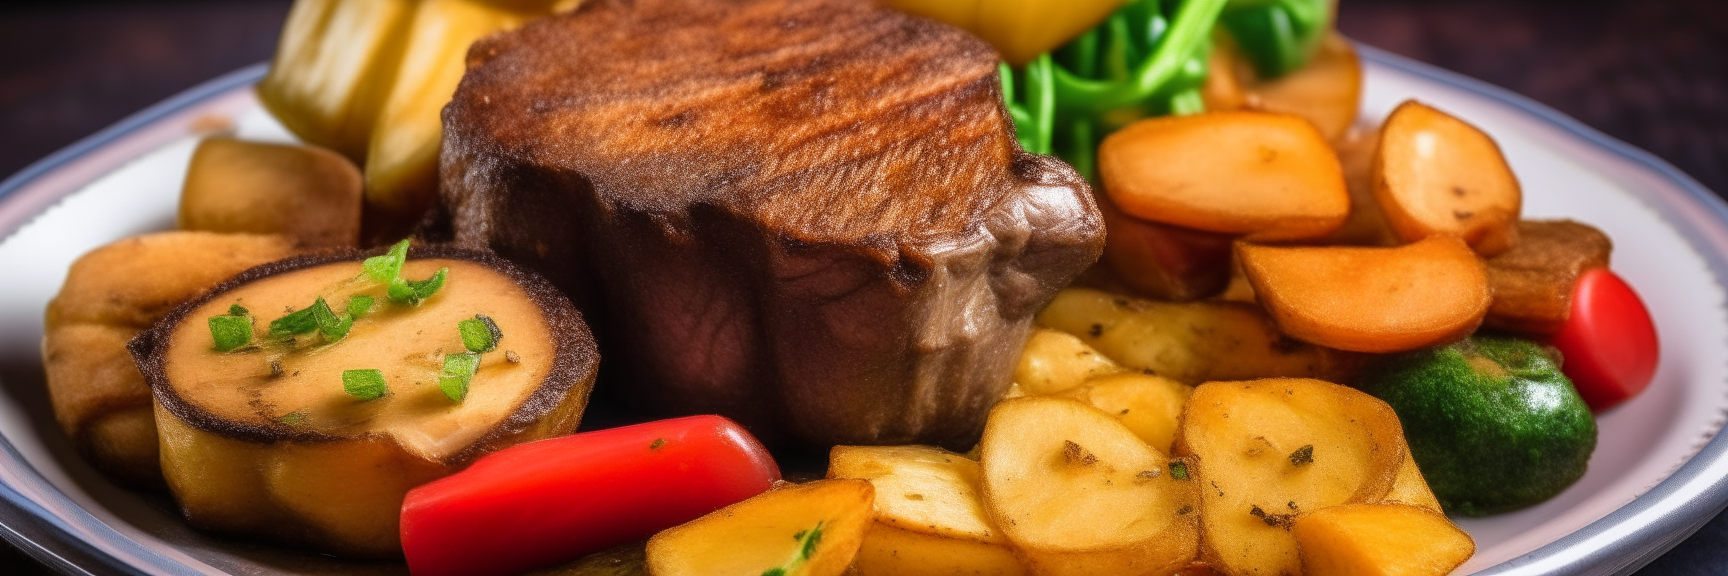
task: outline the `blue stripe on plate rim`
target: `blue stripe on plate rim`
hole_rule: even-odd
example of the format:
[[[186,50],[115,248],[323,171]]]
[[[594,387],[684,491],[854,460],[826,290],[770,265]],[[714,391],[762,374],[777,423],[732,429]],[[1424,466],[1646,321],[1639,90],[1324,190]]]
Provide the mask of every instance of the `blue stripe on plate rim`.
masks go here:
[[[1627,574],[1679,543],[1728,506],[1728,478],[1706,478],[1703,474],[1711,464],[1728,457],[1728,441],[1719,434],[1670,476],[1633,501],[1580,530],[1525,555],[1481,571],[1482,576],[1525,572],[1520,568],[1554,563],[1546,573],[1556,575]],[[196,575],[190,567],[119,533],[76,505],[30,466],[7,438],[0,437],[0,464],[20,472],[22,479],[51,500],[46,506],[24,496],[16,487],[0,482],[0,535],[40,560],[68,574],[146,574],[144,567],[156,573]],[[1651,171],[1688,194],[1683,200],[1714,215],[1707,223],[1728,236],[1728,204],[1690,177],[1656,156],[1606,135],[1548,107],[1505,89],[1365,45],[1357,44],[1362,60],[1456,88],[1510,106]],[[43,159],[0,183],[0,201],[33,181],[71,161],[165,117],[231,91],[246,88],[263,77],[267,64],[259,63],[213,79],[130,116]],[[1728,279],[1728,246],[1717,246],[1688,225],[1678,228],[1700,250],[1718,279]],[[1707,484],[1688,502],[1653,518],[1646,517],[1661,503],[1701,482]],[[76,536],[84,531],[146,564],[132,565]],[[1609,540],[1579,555],[1574,548],[1605,538]],[[69,518],[51,513],[48,507],[69,512]],[[1622,533],[1629,523],[1641,528],[1629,534]],[[0,230],[0,239],[11,234]]]

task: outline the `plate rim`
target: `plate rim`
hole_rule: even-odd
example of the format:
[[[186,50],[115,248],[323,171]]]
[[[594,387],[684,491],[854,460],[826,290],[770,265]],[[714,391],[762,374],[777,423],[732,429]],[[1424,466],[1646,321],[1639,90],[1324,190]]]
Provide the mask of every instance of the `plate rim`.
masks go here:
[[[1521,556],[1479,571],[1478,575],[1511,574],[1546,565],[1545,574],[1566,575],[1625,574],[1637,569],[1678,544],[1728,507],[1728,477],[1707,478],[1707,468],[1728,459],[1728,440],[1719,431],[1683,464],[1640,496],[1572,533]],[[1354,43],[1361,59],[1435,83],[1446,85],[1512,108],[1668,181],[1711,213],[1709,220],[1728,232],[1728,203],[1664,159],[1601,132],[1554,109],[1515,92],[1463,75],[1358,42]],[[37,560],[66,574],[148,574],[142,569],[90,544],[59,518],[0,477],[0,536]],[[171,116],[237,90],[247,89],[265,76],[268,62],[260,62],[208,80],[144,109],[50,154],[0,182],[0,207],[17,199],[13,196],[36,181],[104,147]],[[22,479],[38,485],[57,504],[77,512],[74,518],[111,542],[119,541],[166,573],[184,573],[187,566],[121,534],[79,506],[26,461],[8,438],[0,435],[0,461],[17,465]],[[1683,505],[1649,518],[1642,518],[1699,480],[1708,483]],[[1700,249],[1701,254],[1717,273],[1728,269],[1728,255]],[[35,213],[0,233],[2,242],[35,217]],[[1625,524],[1640,524],[1638,532],[1614,534]],[[1582,545],[1604,538],[1609,540],[1579,555]],[[1688,234],[1689,243],[1708,244]]]

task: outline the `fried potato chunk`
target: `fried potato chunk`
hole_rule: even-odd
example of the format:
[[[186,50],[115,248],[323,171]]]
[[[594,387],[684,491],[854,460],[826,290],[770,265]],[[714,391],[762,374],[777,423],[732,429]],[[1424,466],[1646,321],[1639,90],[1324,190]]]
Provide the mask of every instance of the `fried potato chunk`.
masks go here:
[[[1021,575],[1027,573],[1009,543],[986,515],[979,493],[979,463],[958,454],[927,446],[837,446],[831,451],[828,477],[868,479],[876,489],[876,521],[867,532],[854,566],[859,576]]]
[[[73,263],[63,288],[47,306],[43,355],[49,396],[57,421],[85,457],[100,471],[125,484],[148,486],[161,485],[157,431],[148,388],[125,344],[180,303],[198,296],[221,281],[253,266],[295,254],[297,246],[285,237],[201,232],[168,232],[125,239],[94,250]]]
[[[1322,509],[1298,518],[1292,530],[1300,547],[1303,572],[1310,575],[1343,576],[1441,576],[1451,572],[1471,557],[1475,549],[1474,539],[1438,512],[1400,504],[1353,504]]]
[[[1074,395],[1121,421],[1139,438],[1162,453],[1170,453],[1182,412],[1193,388],[1171,379],[1142,373],[1124,373],[1093,378]]]
[[[1120,372],[1126,370],[1075,336],[1058,330],[1046,329],[1035,329],[1024,347],[1014,373],[1014,380],[1023,394],[1035,395],[1056,393],[1071,389],[1094,377]]]
[[[217,232],[286,235],[310,247],[354,246],[359,243],[361,222],[361,174],[352,162],[335,152],[313,146],[252,142],[220,137],[204,139],[193,154],[182,191],[177,220],[180,229]]]
[[[1531,336],[1546,337],[1557,333],[1570,315],[1573,294],[1579,278],[1585,270],[1608,267],[1613,244],[1606,234],[1588,225],[1567,220],[1554,221],[1522,221],[1518,223],[1519,243],[1511,249],[1486,261],[1489,284],[1493,291],[1493,301],[1484,320],[1484,326]]]
[[[1390,114],[1381,128],[1380,143],[1372,171],[1376,198],[1392,229],[1405,241],[1412,242],[1438,234],[1455,235],[1464,239],[1473,249],[1487,257],[1509,250],[1518,240],[1516,224],[1522,207],[1521,186],[1494,140],[1479,129],[1444,112],[1415,101],[1406,101]]]
[[[852,562],[873,520],[874,489],[869,481],[853,479],[832,479],[777,488],[659,533],[648,541],[646,555],[647,573],[653,576],[758,576],[771,573],[786,576],[840,576]]]

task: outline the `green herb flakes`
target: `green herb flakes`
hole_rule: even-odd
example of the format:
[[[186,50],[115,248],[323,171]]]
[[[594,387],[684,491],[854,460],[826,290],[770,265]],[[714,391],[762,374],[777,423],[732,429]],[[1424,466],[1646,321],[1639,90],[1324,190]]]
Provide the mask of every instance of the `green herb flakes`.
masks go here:
[[[476,314],[473,318],[463,320],[458,323],[458,330],[466,349],[471,352],[478,353],[483,353],[495,350],[503,335],[493,320],[484,315]]]
[[[1310,444],[1301,447],[1288,456],[1293,466],[1300,467],[1314,462],[1313,456],[1314,446]]]
[[[455,402],[462,402],[468,393],[471,384],[480,364],[480,356],[476,354],[462,353],[464,354],[449,354],[444,357],[443,369],[439,380],[440,388],[449,399]]]
[[[319,296],[311,308],[319,332],[326,342],[332,343],[343,339],[352,327],[354,320],[352,316],[347,314],[337,315],[323,298]]]
[[[449,268],[441,268],[428,279],[419,281],[411,281],[399,277],[392,280],[387,290],[387,295],[391,301],[411,305],[417,305],[434,295],[444,285]]]
[[[369,258],[363,261],[362,266],[364,275],[377,282],[389,284],[399,277],[402,266],[406,259],[410,243],[410,239],[403,239],[391,247],[386,254]]]
[[[313,307],[292,312],[271,322],[268,329],[268,333],[272,338],[283,339],[303,334],[307,334],[320,329]]]
[[[208,323],[216,350],[220,352],[230,352],[245,347],[250,344],[253,336],[253,321],[251,317],[244,315],[232,315],[210,316]]]
[[[249,310],[237,303],[231,305],[228,311],[228,315],[233,316],[249,316],[250,314]]]
[[[361,318],[370,314],[373,308],[375,300],[370,296],[361,294],[351,296],[348,301],[346,307],[346,311],[349,316],[356,319]]]
[[[383,397],[389,391],[386,382],[381,370],[375,369],[358,369],[356,370],[345,370],[342,374],[344,392],[361,400],[374,400]]]
[[[1188,480],[1190,476],[1185,462],[1179,461],[1174,461],[1167,465],[1172,478],[1176,480]]]

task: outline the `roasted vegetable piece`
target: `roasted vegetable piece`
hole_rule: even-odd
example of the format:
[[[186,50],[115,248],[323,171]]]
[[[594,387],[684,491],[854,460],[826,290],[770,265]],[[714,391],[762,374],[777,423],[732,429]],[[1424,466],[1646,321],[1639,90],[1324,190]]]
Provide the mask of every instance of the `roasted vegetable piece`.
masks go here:
[[[354,164],[343,156],[318,147],[245,141],[215,136],[199,143],[188,168],[178,210],[177,224],[180,229],[219,232],[284,235],[310,247],[356,246],[360,239],[361,211],[361,174]]]
[[[875,489],[875,523],[867,531],[854,565],[859,576],[1021,575],[1026,572],[1007,541],[985,513],[979,494],[979,464],[965,457],[939,448],[919,446],[870,447],[837,446],[831,451],[828,477],[868,479]]]
[[[1027,561],[1034,575],[1166,575],[1189,563],[1196,554],[1197,481],[1189,475],[1192,462],[1171,459],[1138,439],[1129,429],[1101,411],[1072,400],[1049,397],[1028,397],[1004,401],[991,412],[981,444],[984,501],[987,510]]]
[[[1392,488],[1381,502],[1406,504],[1430,510],[1439,513],[1443,513],[1443,508],[1427,483],[1413,457],[1406,457],[1397,474]],[[1405,453],[1409,453],[1407,443]]]
[[[401,555],[399,521],[404,495],[412,488],[463,469],[477,457],[504,447],[572,432],[581,418],[599,361],[592,338],[577,311],[552,285],[489,253],[442,247],[408,248],[406,240],[387,253],[335,252],[282,260],[248,270],[163,318],[129,345],[154,397],[164,477],[190,524],[200,528],[260,538],[346,556],[388,558]],[[500,330],[499,351],[470,351],[459,325],[479,314]],[[253,320],[238,325],[252,343],[222,352],[222,324],[239,314]]]
[[[827,479],[800,485],[785,485],[659,533],[649,540],[647,551],[648,574],[655,576],[840,576],[851,564],[872,521],[873,488],[869,482],[855,479]]]
[[[1452,236],[1438,236],[1397,248],[1345,247],[1279,247],[1238,244],[1237,254],[1257,298],[1285,334],[1314,344],[1359,352],[1394,352],[1445,343],[1470,334],[1481,322],[1492,299],[1482,262],[1463,242]]]
[[[1475,548],[1473,539],[1438,512],[1405,505],[1391,504],[1350,504],[1322,509],[1297,517],[1293,531],[1300,547],[1303,573],[1318,576],[1445,576],[1473,555]]]
[[[1092,27],[1122,4],[1122,0],[886,0],[887,5],[913,14],[939,20],[967,30],[991,43],[1009,64],[1021,67],[1038,55],[1049,51]]]
[[[1597,413],[1616,406],[1647,388],[1656,372],[1660,357],[1660,348],[1654,323],[1642,301],[1630,286],[1606,268],[1598,268],[1585,272],[1578,280],[1571,301],[1571,312],[1551,343],[1562,353],[1564,373],[1571,379],[1581,397]]]
[[[1438,234],[1458,235],[1485,257],[1502,253],[1517,243],[1517,227],[1522,202],[1520,185],[1494,140],[1476,127],[1436,109],[1415,101],[1407,101],[1392,112],[1383,124],[1374,169],[1375,195],[1392,229],[1407,243]]]
[[[1488,278],[1494,299],[1483,322],[1484,327],[1544,339],[1558,333],[1569,317],[1579,277],[1587,270],[1608,267],[1612,245],[1610,239],[1600,231],[1588,225],[1567,220],[1553,221],[1522,221],[1518,223],[1519,243],[1509,250],[1486,260]]]
[[[1297,71],[1307,66],[1331,28],[1335,0],[1231,0],[1218,19],[1219,27],[1229,32],[1259,76],[1265,78],[1277,78]]]
[[[1189,301],[1212,296],[1225,287],[1231,276],[1231,253],[1234,239],[1231,235],[1195,230],[1143,220],[1123,214],[1107,197],[1098,197],[1098,204],[1108,231],[1102,261],[1120,282],[1137,293],[1160,300]]]
[[[1195,477],[1201,490],[1202,559],[1224,574],[1302,574],[1296,541],[1288,529],[1300,515],[1340,504],[1381,501],[1391,489],[1405,457],[1398,418],[1387,404],[1354,389],[1313,379],[1270,379],[1247,382],[1210,382],[1196,388],[1188,403],[1176,442],[1176,455],[1194,457],[1199,464]]]
[[[357,162],[363,162],[380,109],[402,54],[416,0],[297,0],[290,10],[268,73],[259,83],[256,90],[261,104],[301,140],[334,150]]]
[[[737,424],[719,416],[694,416],[584,433],[512,447],[482,458],[462,472],[412,490],[402,504],[401,518],[403,549],[414,576],[511,574],[634,541],[763,492],[779,479],[778,468],[765,449]]]
[[[1125,425],[1139,438],[1162,453],[1170,453],[1183,408],[1193,388],[1169,378],[1140,373],[1124,373],[1099,377],[1088,381],[1075,395],[1095,407],[1115,417]]]
[[[127,342],[184,301],[195,298],[228,277],[256,265],[289,256],[297,249],[287,237],[201,232],[169,232],[124,239],[89,252],[74,262],[60,291],[47,306],[42,353],[49,399],[57,422],[88,461],[111,478],[126,484],[155,487],[162,483],[155,418],[150,407],[150,391],[126,347]]]
[[[1593,415],[1547,352],[1534,342],[1512,338],[1479,336],[1444,347],[1422,350],[1385,358],[1371,365],[1360,382],[1363,388],[1393,406],[1404,425],[1412,455],[1447,513],[1481,516],[1529,506],[1553,497],[1582,476],[1597,440]]]
[[[1208,381],[1284,376],[1346,379],[1358,362],[1357,356],[1293,340],[1282,335],[1258,306],[1236,302],[1169,303],[1128,297],[1085,288],[1072,288],[1062,291],[1038,316],[1038,324],[1074,335],[1123,366],[1192,384]]]
[[[1014,380],[1025,394],[1050,394],[1070,389],[1094,377],[1120,372],[1124,369],[1073,335],[1053,329],[1035,329],[1023,350],[1014,374]]]

